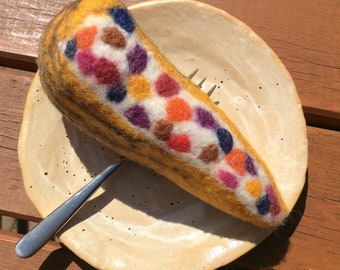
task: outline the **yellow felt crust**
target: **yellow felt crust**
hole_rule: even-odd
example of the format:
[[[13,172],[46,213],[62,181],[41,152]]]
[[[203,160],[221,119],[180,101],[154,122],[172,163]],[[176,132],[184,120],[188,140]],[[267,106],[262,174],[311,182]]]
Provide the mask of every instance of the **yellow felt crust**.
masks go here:
[[[89,13],[100,13],[114,6],[123,6],[120,2],[112,0],[96,1],[85,0],[73,4],[60,13],[48,26],[41,39],[38,62],[39,66],[39,72],[42,86],[51,100],[62,113],[72,122],[86,133],[112,149],[132,160],[152,169],[173,181],[182,188],[217,208],[236,217],[262,227],[269,227],[279,225],[266,222],[260,217],[251,213],[237,198],[235,194],[210,176],[204,171],[185,162],[181,159],[165,151],[145,137],[139,132],[133,128],[107,105],[103,104],[95,93],[91,90],[90,86],[80,81],[73,72],[67,58],[59,52],[58,41],[68,39]],[[190,81],[180,74],[173,65],[168,62],[137,26],[137,32],[146,47],[154,56],[161,67],[167,72],[187,91],[197,99],[201,101],[217,113],[231,128],[232,133],[244,144],[249,152],[260,161],[260,157],[243,137],[223,112],[216,107],[205,94]],[[269,176],[274,188],[277,189],[268,168],[261,162],[264,169]],[[286,212],[283,200],[279,198],[283,212]]]

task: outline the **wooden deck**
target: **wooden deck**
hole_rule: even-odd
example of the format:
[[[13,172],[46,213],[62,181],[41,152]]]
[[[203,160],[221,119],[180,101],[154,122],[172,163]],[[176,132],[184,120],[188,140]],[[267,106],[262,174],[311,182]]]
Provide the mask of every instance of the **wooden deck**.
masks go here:
[[[305,0],[289,1],[266,0],[262,1],[248,0],[201,0],[228,12],[249,25],[256,33],[264,39],[280,58],[294,79],[303,107],[308,127],[309,157],[307,179],[304,189],[294,209],[293,216],[286,225],[248,253],[221,269],[340,269],[340,114],[340,2],[336,0],[320,1],[309,1]],[[24,190],[17,154],[18,136],[27,92],[36,70],[36,60],[38,41],[43,28],[50,19],[71,0],[15,0],[11,1],[0,0],[1,9],[0,18],[0,201],[0,215],[20,219],[21,225],[28,221],[38,222],[41,217],[28,198]],[[24,263],[26,269],[94,269],[67,249],[52,241],[33,257],[24,260],[16,257],[14,253],[14,246],[24,231],[26,226],[22,226],[17,233],[0,230],[0,265],[2,269],[20,269]],[[129,5],[142,1],[124,0],[125,4]]]

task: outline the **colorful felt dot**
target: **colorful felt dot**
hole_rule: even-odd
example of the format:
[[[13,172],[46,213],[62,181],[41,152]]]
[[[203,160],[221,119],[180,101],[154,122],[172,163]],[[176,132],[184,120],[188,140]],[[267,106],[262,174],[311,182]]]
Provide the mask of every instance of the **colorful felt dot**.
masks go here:
[[[268,195],[267,194],[262,197],[256,202],[256,206],[257,210],[260,215],[267,215],[265,214],[269,213],[271,205]]]
[[[130,95],[137,99],[144,99],[149,97],[151,92],[151,86],[149,80],[145,77],[141,75],[133,75],[128,79],[127,84],[128,91]]]
[[[118,85],[120,81],[120,74],[117,68],[116,64],[110,61],[105,58],[100,58],[95,68],[94,73],[98,83],[103,84],[114,85]]]
[[[178,122],[183,121],[190,120],[192,116],[192,113],[190,105],[184,100],[183,99],[178,97],[174,97],[169,100],[166,105],[166,109],[168,120]]]
[[[138,44],[129,52],[128,52],[127,56],[126,56],[130,73],[134,74],[137,73],[141,73],[146,67],[148,59],[147,53],[145,49],[141,46]]]
[[[107,44],[111,45],[112,47],[119,48],[124,48],[126,45],[126,40],[121,32],[115,27],[107,27],[103,29],[103,33],[101,37],[102,41]]]
[[[107,98],[112,102],[119,103],[123,101],[127,94],[127,91],[125,85],[121,84],[114,86],[109,88],[107,92]]]
[[[256,198],[260,197],[262,193],[262,186],[260,181],[256,179],[255,179],[247,182],[245,186],[246,191],[253,197]]]
[[[235,175],[229,172],[222,169],[220,169],[217,174],[217,178],[221,180],[227,187],[232,189],[236,189],[239,185],[237,178]]]
[[[173,134],[171,135],[170,135],[168,140],[167,143],[168,147],[178,152],[182,152],[186,153],[190,152],[191,146],[190,139],[188,135],[182,134]]]
[[[270,211],[271,215],[275,216],[279,214],[281,210],[280,204],[278,200],[277,194],[275,193],[274,188],[270,185],[269,184],[266,188],[266,192],[271,203]]]
[[[214,118],[211,113],[204,109],[200,107],[195,109],[195,121],[199,123],[202,127],[215,130],[216,129],[218,128],[218,124]]]
[[[76,59],[78,66],[79,69],[83,74],[88,75],[93,74],[96,67],[98,63],[98,59],[96,57],[91,51],[87,50],[82,50],[77,54]]]
[[[144,107],[143,107],[139,105],[136,105],[129,108],[124,112],[124,116],[134,125],[141,128],[146,128],[146,129],[150,128],[150,121]]]
[[[135,27],[133,20],[129,13],[126,9],[119,7],[115,8],[109,9],[109,13],[112,17],[115,23],[119,25],[122,28],[129,33],[131,33],[134,31]]]
[[[239,175],[243,176],[245,173],[245,164],[246,156],[242,150],[235,148],[237,149],[233,149],[228,155],[226,155],[225,159],[228,165],[232,167]]]
[[[163,119],[161,119],[156,122],[153,129],[153,133],[158,139],[163,140],[168,140],[173,129],[173,123],[167,120]]]
[[[66,44],[65,51],[64,49],[64,53],[69,59],[73,60],[76,54],[77,50],[77,43],[75,38],[68,40]]]
[[[166,73],[162,73],[157,79],[155,83],[155,88],[158,94],[159,95],[163,97],[170,97],[179,93],[180,88],[178,84],[170,75]]]
[[[225,153],[227,154],[228,153],[232,150],[233,146],[233,138],[230,132],[227,130],[223,128],[219,128],[216,130],[217,138],[218,136],[219,145],[224,152]]]
[[[245,168],[248,173],[253,176],[257,176],[257,172],[255,167],[253,159],[248,155],[247,155],[245,163]]]
[[[212,162],[216,160],[218,157],[219,150],[217,145],[215,144],[209,144],[211,145],[204,146],[201,150],[200,154],[198,158],[206,163]]]
[[[91,47],[95,39],[97,32],[97,27],[95,26],[91,26],[89,27],[85,27],[78,30],[75,35],[77,46],[80,49],[87,49]]]

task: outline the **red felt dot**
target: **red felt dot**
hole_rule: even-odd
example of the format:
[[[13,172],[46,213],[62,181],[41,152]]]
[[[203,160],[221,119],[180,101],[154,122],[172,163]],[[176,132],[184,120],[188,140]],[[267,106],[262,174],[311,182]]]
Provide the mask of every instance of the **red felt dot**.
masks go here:
[[[98,59],[93,55],[91,51],[87,50],[82,50],[77,54],[76,58],[79,70],[84,74],[87,75],[89,75],[93,73],[98,63]]]
[[[167,142],[168,147],[178,152],[188,153],[190,150],[191,145],[190,144],[190,140],[188,135],[182,134],[178,135],[174,134],[172,136],[171,134]]]
[[[162,73],[157,79],[156,84],[155,82],[155,87],[158,94],[163,97],[169,97],[178,94],[180,88],[177,82],[171,77],[166,73]]]
[[[98,82],[99,83],[103,84],[116,85],[120,82],[120,74],[115,63],[111,62],[108,60],[104,58],[100,58],[95,68],[94,74]]]

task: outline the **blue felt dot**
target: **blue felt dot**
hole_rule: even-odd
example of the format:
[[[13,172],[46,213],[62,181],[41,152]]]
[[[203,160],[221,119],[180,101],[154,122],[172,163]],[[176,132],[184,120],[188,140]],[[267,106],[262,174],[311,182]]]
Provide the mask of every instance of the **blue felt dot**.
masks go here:
[[[76,39],[74,38],[72,39],[71,39],[67,42],[66,47],[64,51],[64,53],[68,58],[73,60],[76,54],[77,50],[77,46]]]
[[[230,132],[227,130],[223,128],[218,128],[216,132],[219,141],[219,145],[224,152],[225,153],[227,154],[228,153],[232,150],[233,146],[233,138]]]
[[[257,210],[260,215],[264,215],[268,213],[269,213],[271,204],[268,194],[262,197],[256,202],[256,206]]]
[[[118,25],[129,33],[131,33],[134,31],[135,27],[133,20],[129,13],[126,9],[118,7],[119,8],[115,8],[109,9],[109,13],[112,17],[115,23],[119,24]]]
[[[117,103],[118,103],[122,102],[127,94],[127,91],[125,85],[121,85],[123,84],[117,86],[109,88],[109,89],[107,92],[107,98],[111,101]]]

